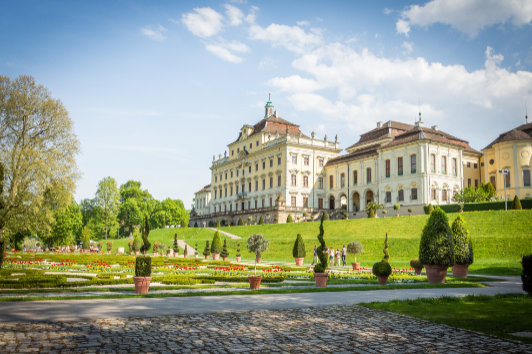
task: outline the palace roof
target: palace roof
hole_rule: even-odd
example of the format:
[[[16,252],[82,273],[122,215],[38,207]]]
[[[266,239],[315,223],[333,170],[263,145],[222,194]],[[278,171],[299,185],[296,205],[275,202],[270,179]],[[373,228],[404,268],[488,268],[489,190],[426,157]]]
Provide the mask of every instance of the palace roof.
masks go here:
[[[507,141],[524,140],[532,140],[532,123],[528,123],[520,126],[509,131],[503,133],[497,138],[488,145],[483,150],[490,148],[494,145],[498,143]]]

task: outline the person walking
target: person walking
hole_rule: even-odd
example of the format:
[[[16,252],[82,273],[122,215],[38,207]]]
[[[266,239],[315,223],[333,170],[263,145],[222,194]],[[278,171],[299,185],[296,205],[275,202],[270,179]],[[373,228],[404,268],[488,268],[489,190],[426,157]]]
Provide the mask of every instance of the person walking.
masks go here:
[[[334,260],[334,256],[335,254],[334,249],[335,248],[331,247],[329,253],[329,264],[331,264],[332,265]]]
[[[313,265],[318,262],[318,254],[317,247],[315,244],[314,251],[314,252],[312,264]]]
[[[344,244],[342,250],[341,254],[342,260],[342,265],[345,266],[346,266],[346,262],[347,250],[345,245]]]

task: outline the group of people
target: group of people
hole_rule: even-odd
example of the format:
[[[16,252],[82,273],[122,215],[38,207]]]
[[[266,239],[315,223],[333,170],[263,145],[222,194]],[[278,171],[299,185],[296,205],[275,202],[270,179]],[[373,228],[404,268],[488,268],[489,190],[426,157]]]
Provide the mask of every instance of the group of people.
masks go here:
[[[326,254],[329,258],[329,264],[332,266],[339,266],[341,261],[343,266],[346,266],[347,249],[345,245],[344,244],[341,250],[338,247],[335,251],[334,247],[327,248],[324,250],[324,254]],[[318,249],[316,245],[314,247],[314,253],[312,265],[313,265],[318,262]]]

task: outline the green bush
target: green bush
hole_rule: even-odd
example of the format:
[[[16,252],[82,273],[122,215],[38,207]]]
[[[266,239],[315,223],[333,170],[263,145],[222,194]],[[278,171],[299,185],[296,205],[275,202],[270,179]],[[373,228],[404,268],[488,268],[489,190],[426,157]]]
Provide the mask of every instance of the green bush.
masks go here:
[[[175,255],[178,255],[179,251],[177,236],[177,233],[175,233],[174,237],[173,250]]]
[[[400,205],[399,203],[395,203],[393,206],[393,208],[397,213],[400,209]]]
[[[455,262],[457,264],[466,264],[468,265],[473,263],[473,254],[472,241],[465,224],[465,222],[461,216],[462,215],[458,215],[454,221],[451,228],[453,239],[454,244]]]
[[[454,249],[454,244],[451,231],[449,225],[447,216],[444,211],[437,207],[431,214],[422,232],[422,234],[419,249],[419,260],[425,265],[433,265],[450,266],[454,265],[455,260]]]
[[[221,239],[220,234],[217,230],[214,234],[210,250],[212,254],[213,253],[221,253],[222,249],[222,243]]]
[[[149,256],[138,256],[136,257],[135,270],[135,276],[140,277],[150,277],[151,275],[152,270],[151,261],[151,257]]]
[[[513,200],[513,209],[518,210],[522,210],[522,207],[521,202],[518,196],[516,194]]]
[[[373,209],[370,209],[368,212],[368,218],[375,218],[375,213]]]
[[[465,203],[463,206],[463,212],[476,211],[499,210],[505,210],[505,204],[504,200],[501,201],[482,202],[470,203]],[[447,213],[458,213],[461,207],[460,204],[445,204],[438,206]],[[523,209],[532,209],[532,199],[524,199],[520,201],[520,202]],[[426,214],[428,214],[428,206],[425,206],[424,209]],[[510,203],[508,207],[511,207]]]
[[[434,206],[431,204],[429,204],[427,208],[427,212],[426,210],[427,214],[431,215],[430,214],[434,211]]]
[[[108,252],[111,252],[113,247],[113,242],[111,241],[107,241],[106,243],[106,247]]]
[[[410,261],[410,266],[413,268],[423,268],[423,265],[419,259],[420,258],[415,258]]]
[[[304,258],[306,255],[305,246],[301,234],[298,234],[295,241],[293,248],[293,257],[296,258]]]
[[[244,225],[244,223],[241,217],[239,217],[238,222],[238,226],[240,226]]]
[[[322,219],[325,221],[326,221],[330,219],[330,217],[327,211],[324,211],[322,215]]]
[[[140,237],[136,236],[134,240],[133,241],[133,247],[134,251],[139,252],[142,247],[142,241]]]
[[[354,242],[350,242],[347,246],[347,253],[349,254],[353,254],[355,257],[355,264],[356,262],[356,255],[362,253],[364,248],[363,247],[362,243],[357,241],[352,241]]]
[[[238,243],[237,246],[236,253],[236,257],[240,257],[241,256],[240,251],[240,243]]]
[[[261,214],[259,221],[259,225],[264,225],[265,221],[264,223],[264,219],[262,215]]]
[[[263,235],[259,234],[253,234],[248,238],[248,242],[247,247],[250,252],[256,254],[256,258],[261,258],[262,251],[263,252],[265,252],[268,248],[268,242],[264,237]]]
[[[526,255],[522,257],[521,263],[523,268],[522,271],[521,275],[522,283],[523,290],[527,292],[528,294],[532,294],[532,254],[528,255]]]
[[[206,244],[206,245],[204,249],[203,254],[205,257],[209,256],[211,252],[210,249],[209,245],[209,241],[207,239]]]
[[[82,228],[82,232],[81,236],[82,242],[82,246],[83,250],[89,250],[90,248],[90,234],[89,230],[87,226],[86,226]]]
[[[372,268],[372,273],[377,276],[388,276],[392,273],[392,269],[390,264],[388,262],[384,261],[380,261],[375,263]]]
[[[293,221],[293,219],[290,213],[287,217],[286,222],[287,223],[292,223]]]
[[[325,213],[324,213],[321,218],[319,230],[320,230],[320,232],[318,236],[318,240],[320,244],[321,245],[317,248],[317,252],[319,261],[314,267],[314,273],[324,273],[328,266],[328,257],[324,252],[326,248],[326,245],[324,239],[324,232],[323,223],[325,219]]]
[[[147,215],[145,215],[145,223],[144,228],[142,234],[142,241],[143,243],[141,248],[140,251],[145,254],[150,249],[151,245],[152,244],[148,241],[149,231],[150,231],[149,226]]]
[[[226,239],[224,239],[223,244],[223,248],[221,253],[220,254],[221,257],[228,257],[229,253],[228,252],[226,243]]]

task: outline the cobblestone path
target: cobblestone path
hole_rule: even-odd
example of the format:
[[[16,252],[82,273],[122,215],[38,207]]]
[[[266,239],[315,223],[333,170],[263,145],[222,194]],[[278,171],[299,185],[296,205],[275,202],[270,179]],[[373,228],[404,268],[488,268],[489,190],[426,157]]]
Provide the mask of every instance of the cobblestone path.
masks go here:
[[[436,324],[400,315],[354,306],[331,306],[284,310],[264,310],[252,312],[218,313],[137,318],[63,322],[9,323],[0,324],[0,352],[123,352],[209,352],[226,353],[249,352],[349,352],[372,353],[378,352],[481,353],[492,352],[517,353],[532,352],[532,345],[508,341],[473,332]]]

